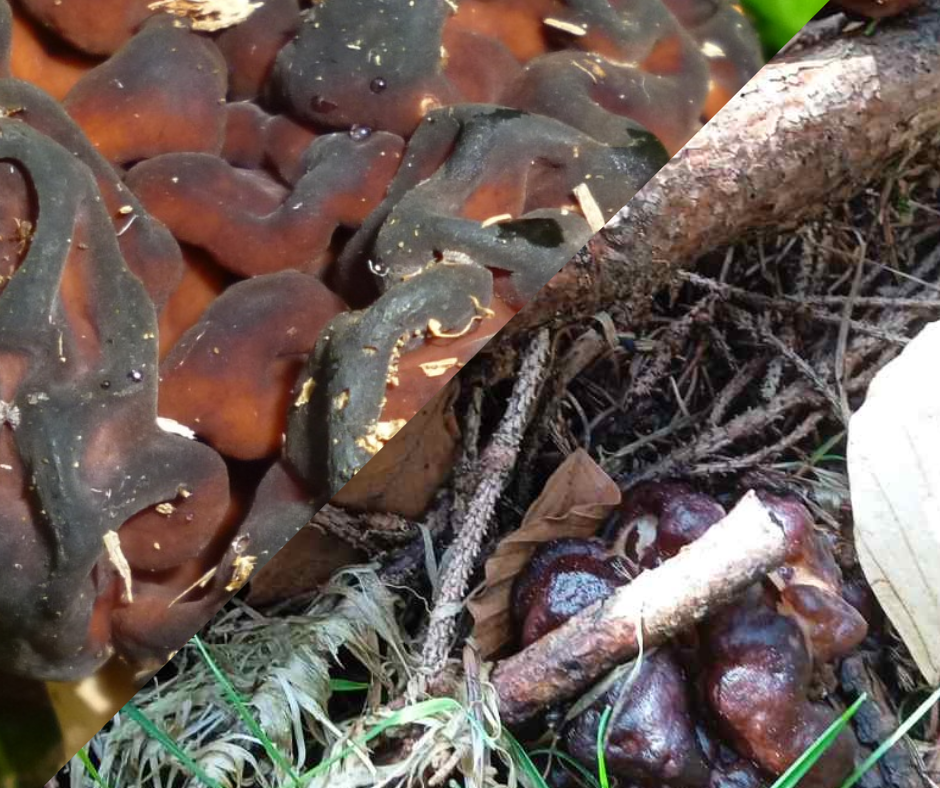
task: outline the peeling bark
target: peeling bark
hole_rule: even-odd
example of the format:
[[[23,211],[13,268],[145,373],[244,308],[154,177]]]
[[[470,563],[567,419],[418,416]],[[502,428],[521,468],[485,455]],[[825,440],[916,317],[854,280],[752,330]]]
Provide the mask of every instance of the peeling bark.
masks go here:
[[[654,292],[669,283],[676,270],[690,265],[699,256],[759,228],[793,226],[819,213],[827,205],[851,197],[893,162],[931,139],[940,129],[940,0],[930,0],[916,13],[882,25],[873,36],[846,35],[768,64],[703,130],[652,179],[589,245],[569,262],[511,322],[507,330],[514,332],[577,314],[590,314],[616,301],[640,320]]]

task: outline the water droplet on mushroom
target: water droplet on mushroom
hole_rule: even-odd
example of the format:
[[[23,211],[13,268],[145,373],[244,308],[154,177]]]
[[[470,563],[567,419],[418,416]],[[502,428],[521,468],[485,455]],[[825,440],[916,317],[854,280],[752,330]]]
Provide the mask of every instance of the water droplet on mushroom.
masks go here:
[[[129,379],[134,382],[141,382],[143,379],[143,373],[139,370],[131,370],[128,374]]]
[[[110,388],[112,383],[108,380],[102,380],[99,385],[101,389],[106,390]]]
[[[350,128],[348,133],[351,138],[357,141],[363,141],[369,138],[372,133],[371,127],[359,124],[353,124]]]
[[[382,92],[386,89],[388,85],[386,80],[382,77],[376,77],[371,81],[370,85],[370,89],[372,93],[378,94]]]

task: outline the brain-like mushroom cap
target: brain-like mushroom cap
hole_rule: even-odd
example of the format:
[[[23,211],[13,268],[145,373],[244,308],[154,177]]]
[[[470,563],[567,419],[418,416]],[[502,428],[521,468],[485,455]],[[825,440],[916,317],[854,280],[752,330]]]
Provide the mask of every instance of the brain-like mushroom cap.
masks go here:
[[[154,13],[150,8],[152,0],[110,0],[106,3],[96,0],[21,0],[22,7],[41,24],[78,49],[93,55],[107,55],[116,51],[130,39],[142,22]]]
[[[765,601],[759,589],[754,588],[746,598],[717,616],[703,627],[706,662],[705,690],[707,699],[722,729],[738,750],[772,774],[780,775],[817,739],[836,718],[836,712],[829,707],[811,701],[808,696],[812,671],[812,658],[800,628],[793,620],[776,612]],[[850,730],[845,730],[804,778],[804,784],[813,788],[827,788],[841,783],[854,766],[855,742]]]
[[[164,153],[184,151],[219,153],[224,137],[226,80],[224,60],[212,42],[180,26],[173,17],[163,16],[150,21],[114,55],[82,77],[65,98],[64,106],[103,156],[114,164],[121,166]]]
[[[28,677],[66,679],[88,674],[122,646],[111,627],[119,611],[149,605],[136,566],[152,566],[141,544],[122,546],[120,530],[133,517],[176,501],[185,489],[189,509],[202,513],[199,520],[177,530],[165,525],[160,540],[176,562],[198,562],[201,548],[223,534],[228,492],[225,467],[216,459],[206,463],[208,449],[162,429],[156,421],[157,370],[156,313],[141,283],[128,269],[121,256],[114,227],[91,171],[65,149],[20,120],[0,118],[0,158],[12,163],[35,201],[21,219],[31,226],[20,263],[0,292],[0,454],[6,471],[0,475],[5,505],[0,512],[3,566],[0,576],[0,650],[5,670]],[[140,537],[148,529],[142,525],[128,533]]]
[[[572,616],[595,602],[606,598],[618,587],[629,580],[624,568],[611,558],[605,546],[600,541],[569,538],[549,541],[539,546],[524,569],[516,578],[512,592],[512,613],[520,632],[520,646],[525,647],[557,627]]]
[[[662,648],[645,656],[636,674],[626,673],[589,708],[573,720],[564,735],[567,749],[585,763],[596,767],[598,732],[601,715],[607,705],[615,709],[608,724],[605,757],[609,771],[632,784],[652,788],[706,788],[709,784],[709,768],[699,745],[693,720],[686,675],[668,649]]]

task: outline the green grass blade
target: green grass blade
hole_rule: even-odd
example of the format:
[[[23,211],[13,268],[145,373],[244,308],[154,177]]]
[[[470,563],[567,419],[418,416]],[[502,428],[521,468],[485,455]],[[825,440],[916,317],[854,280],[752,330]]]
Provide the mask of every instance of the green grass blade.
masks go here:
[[[507,731],[504,731],[504,736],[509,744],[510,754],[520,772],[528,778],[529,783],[536,788],[550,788],[541,773],[531,759],[530,755],[514,736]]]
[[[607,771],[605,751],[606,732],[613,709],[612,705],[607,705],[604,710],[600,719],[596,741],[598,766],[598,782],[602,788],[609,788],[609,780]]]
[[[81,748],[76,754],[83,765],[86,771],[92,778],[95,784],[102,788],[109,788],[107,782],[103,780],[88,754],[86,748]]]
[[[868,771],[902,738],[921,720],[940,699],[940,686],[907,718],[904,723],[867,758],[839,788],[852,788],[861,778]]]
[[[231,704],[242,721],[251,733],[261,744],[270,759],[280,767],[289,777],[291,781],[295,785],[299,783],[300,777],[294,770],[289,760],[277,747],[262,729],[233,685],[222,671],[201,639],[198,635],[191,638],[202,659],[209,669],[227,699]]]
[[[179,746],[167,733],[160,729],[136,706],[132,703],[127,703],[122,710],[133,720],[152,738],[156,740],[203,784],[209,788],[223,788],[220,784],[208,775],[194,759],[182,750]]]
[[[815,466],[824,461],[829,460],[839,460],[844,461],[844,457],[840,455],[830,453],[833,448],[841,441],[845,438],[846,432],[844,429],[831,437],[815,450],[806,463],[810,466]]]
[[[867,694],[863,693],[839,718],[835,720],[819,738],[775,781],[771,788],[794,788],[819,759],[831,746],[857,712],[860,707],[867,699]]]
[[[331,692],[355,692],[368,690],[370,686],[368,683],[343,679],[330,679],[329,684]]]
[[[591,788],[600,788],[600,785],[595,777],[577,760],[561,750],[545,748],[531,752],[532,756],[544,755],[557,759],[587,785],[591,786]]]
[[[327,770],[333,765],[391,728],[410,724],[444,712],[465,711],[459,702],[450,698],[439,698],[418,702],[397,711],[384,720],[369,729],[362,737],[345,747],[338,753],[323,761],[302,775],[300,779],[305,783]]]

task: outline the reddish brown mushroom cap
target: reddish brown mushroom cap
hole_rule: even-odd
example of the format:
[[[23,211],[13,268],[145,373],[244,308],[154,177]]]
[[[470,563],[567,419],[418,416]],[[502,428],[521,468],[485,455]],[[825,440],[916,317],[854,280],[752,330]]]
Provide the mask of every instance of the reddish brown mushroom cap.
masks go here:
[[[325,324],[345,308],[342,302],[315,277],[291,271],[263,276],[233,285],[214,301],[196,325],[188,331],[161,365],[160,414],[186,425],[224,454],[242,459],[256,459],[275,454],[280,448],[293,386],[307,354],[312,350]]]
[[[106,55],[117,51],[133,34],[144,20],[154,13],[149,7],[153,0],[110,0],[105,4],[98,0],[21,0],[22,6],[30,15],[47,28],[77,48],[89,54]]]
[[[755,588],[751,596],[718,616],[704,627],[707,664],[705,684],[708,701],[723,730],[739,750],[772,774],[780,775],[817,739],[836,718],[835,710],[809,700],[808,695],[812,670],[812,659],[800,629],[795,622],[769,608]],[[856,744],[850,730],[845,730],[803,780],[810,788],[829,788],[840,783],[852,771]]]
[[[175,499],[185,484],[196,489],[200,478],[188,478],[193,453],[209,451],[160,428],[156,420],[156,316],[142,284],[124,265],[113,226],[90,170],[65,149],[19,120],[0,119],[0,158],[15,162],[36,200],[26,255],[0,295],[0,430],[8,473],[2,480],[12,495],[1,513],[5,562],[3,592],[0,596],[3,659],[7,671],[40,678],[69,678],[88,674],[112,653],[111,610],[133,603],[136,578],[126,563],[118,534],[124,522],[150,506]],[[200,532],[213,531],[214,522],[202,522]],[[222,506],[211,506],[206,515],[217,514]],[[173,531],[162,538],[172,548]],[[99,310],[99,302],[118,306]]]
[[[179,246],[167,229],[145,212],[136,198],[123,184],[115,171],[94,147],[60,105],[42,91],[27,83],[12,79],[0,81],[0,104],[19,108],[16,117],[70,151],[74,157],[91,170],[105,207],[109,214],[121,253],[129,268],[143,283],[151,299],[159,309],[176,286],[182,273],[182,262]]]
[[[237,101],[255,99],[260,96],[273,68],[278,52],[296,35],[301,23],[301,15],[298,0],[267,0],[247,18],[238,24],[224,30],[217,35],[215,42],[226,61],[228,74],[228,96],[230,100]]]
[[[219,153],[224,139],[226,78],[224,61],[213,43],[182,27],[171,17],[165,16],[150,21],[113,56],[83,76],[65,98],[64,106],[102,155],[114,164],[123,165],[165,153],[182,151]]]
[[[201,154],[167,154],[147,161],[131,169],[125,181],[149,211],[168,226],[179,240],[206,250],[218,264],[243,277],[293,269],[317,274],[331,261],[333,234],[342,226],[357,226],[380,201],[399,163],[403,142],[395,135],[378,132],[360,140],[341,133],[315,138],[304,154],[301,176],[291,190],[261,171],[237,169],[216,156]]]
[[[615,710],[608,724],[605,757],[609,771],[629,783],[648,788],[706,788],[709,784],[709,769],[697,739],[686,676],[668,649],[662,648],[645,656],[636,675],[626,674],[571,723],[564,733],[566,748],[582,762],[596,768],[599,726],[604,709],[609,706]]]
[[[595,602],[608,597],[617,588],[629,580],[626,570],[610,557],[605,545],[600,541],[568,538],[549,541],[539,546],[522,572],[516,577],[512,592],[512,613],[520,633],[519,645],[524,648],[560,625],[576,613]]]
[[[443,25],[450,12],[449,6],[436,0],[390,0],[378,6],[369,0],[323,0],[309,9],[297,37],[279,52],[271,84],[280,103],[299,119],[334,128],[362,127],[385,130],[402,135],[411,135],[429,109],[460,101],[459,93],[444,74],[441,41]]]

